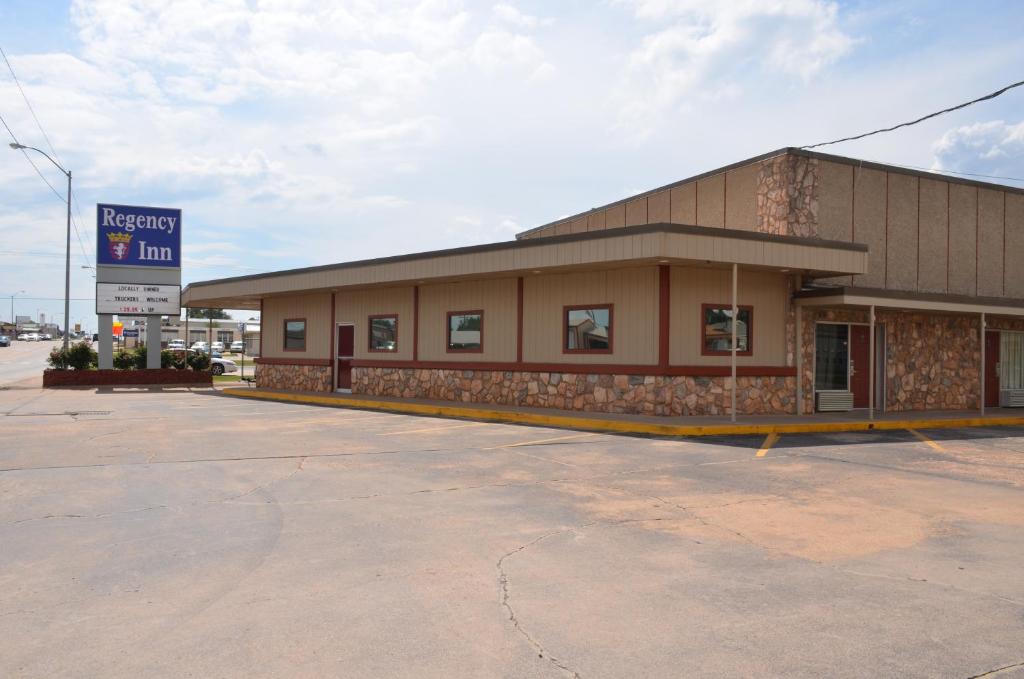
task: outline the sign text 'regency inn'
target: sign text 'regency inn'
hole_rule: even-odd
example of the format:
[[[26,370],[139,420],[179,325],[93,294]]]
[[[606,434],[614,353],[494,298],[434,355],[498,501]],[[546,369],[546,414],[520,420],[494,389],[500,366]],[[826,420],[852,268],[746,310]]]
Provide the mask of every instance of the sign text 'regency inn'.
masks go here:
[[[180,268],[181,210],[166,208],[97,204],[97,263],[104,265],[149,266]]]

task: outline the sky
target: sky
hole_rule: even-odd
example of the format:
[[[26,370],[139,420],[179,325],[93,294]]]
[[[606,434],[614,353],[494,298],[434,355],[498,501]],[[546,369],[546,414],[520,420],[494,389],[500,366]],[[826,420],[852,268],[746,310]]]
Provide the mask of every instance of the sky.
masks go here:
[[[22,88],[0,62],[0,114],[20,143],[52,150],[74,176],[71,322],[95,328],[93,276],[97,202],[174,207],[183,210],[183,282],[512,239],[521,230],[774,149],[826,141],[902,122],[979,96],[1024,78],[1024,4],[1012,2],[828,2],[816,0],[587,0],[480,2],[451,0],[172,0],[1,0],[0,43]],[[55,194],[6,137],[0,155],[0,319],[7,320],[13,293],[15,314],[63,318],[65,228],[64,177],[39,155],[33,158]],[[897,132],[819,149],[840,155],[934,169],[1024,178],[1024,86],[995,99]]]

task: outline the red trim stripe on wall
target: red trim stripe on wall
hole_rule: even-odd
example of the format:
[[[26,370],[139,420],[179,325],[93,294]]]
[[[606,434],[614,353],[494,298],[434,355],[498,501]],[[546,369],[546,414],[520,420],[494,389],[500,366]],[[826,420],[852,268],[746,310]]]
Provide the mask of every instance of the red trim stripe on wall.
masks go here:
[[[331,335],[328,346],[329,345],[331,370],[331,391],[337,389],[337,378],[336,374],[337,360],[337,350],[335,344],[337,338],[336,323],[336,304],[336,293],[331,292],[331,321],[329,330]]]
[[[670,319],[671,269],[669,265],[663,264],[658,266],[659,272],[659,308],[658,345],[658,364],[660,369],[667,369],[670,363]]]
[[[419,331],[419,285],[413,287],[413,347],[412,349],[413,361],[418,361]]]
[[[520,364],[523,360],[523,331],[524,309],[524,278],[521,276],[517,278],[517,327],[516,350],[516,361]]]
[[[554,372],[574,374],[613,374],[687,376],[730,376],[730,366],[671,366],[663,367],[658,365],[547,363],[509,362],[447,361],[359,360],[352,360],[352,367],[466,370],[535,372]],[[784,366],[737,366],[738,376],[774,377],[779,376],[796,376],[796,368]],[[279,359],[285,363],[292,362],[287,359]]]

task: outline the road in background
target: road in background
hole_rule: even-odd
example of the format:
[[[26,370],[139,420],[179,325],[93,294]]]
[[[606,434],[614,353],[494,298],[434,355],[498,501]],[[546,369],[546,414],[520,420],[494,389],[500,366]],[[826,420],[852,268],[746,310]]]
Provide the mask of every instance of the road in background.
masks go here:
[[[8,386],[34,378],[38,378],[41,385],[42,371],[47,367],[46,360],[51,350],[60,345],[60,341],[40,341],[36,342],[18,341],[12,341],[11,347],[0,347],[0,386]]]

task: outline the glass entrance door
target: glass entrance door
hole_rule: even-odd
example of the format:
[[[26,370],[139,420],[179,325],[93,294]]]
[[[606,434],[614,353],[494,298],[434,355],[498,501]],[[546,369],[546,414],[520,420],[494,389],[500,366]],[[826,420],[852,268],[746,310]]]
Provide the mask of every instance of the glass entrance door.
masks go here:
[[[814,378],[816,391],[849,391],[849,367],[850,361],[849,326],[844,324],[818,323],[815,329],[815,369]]]

